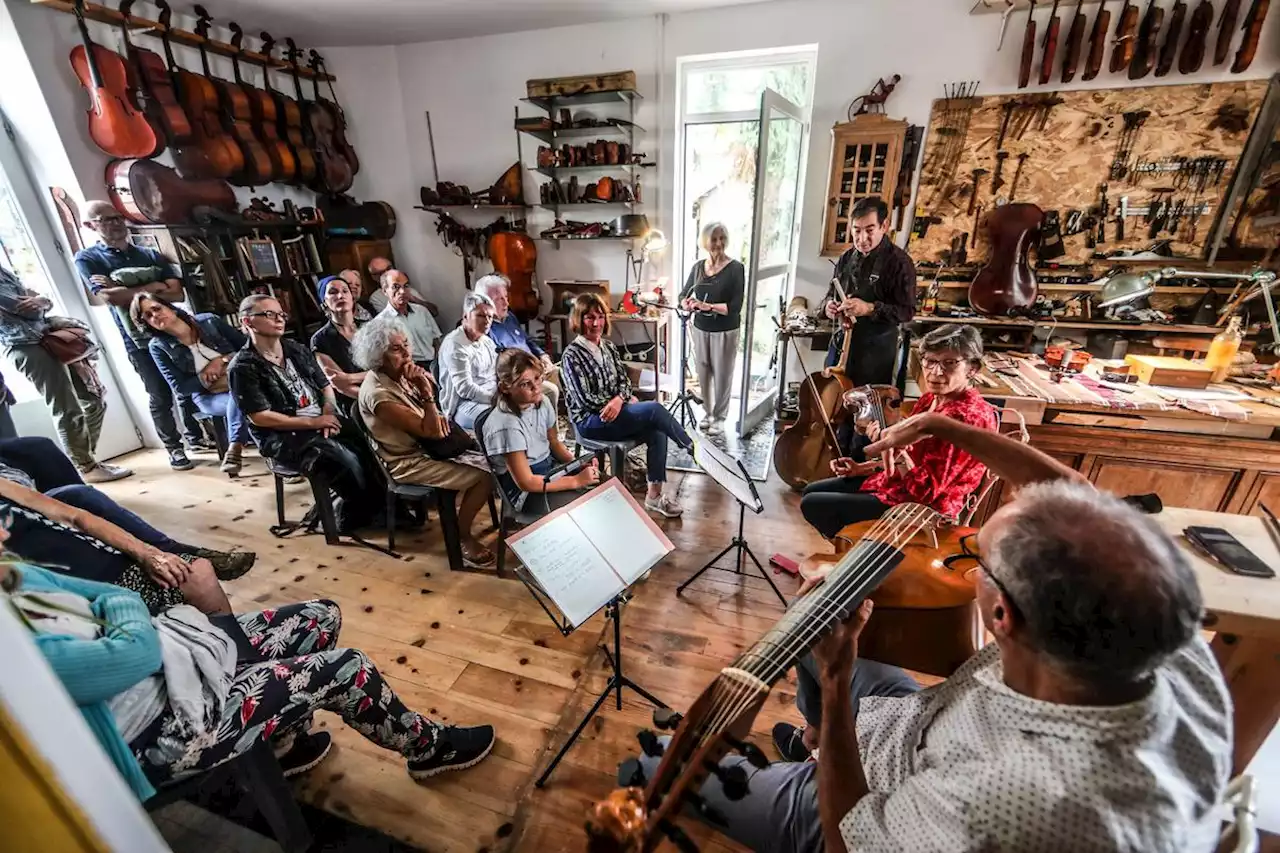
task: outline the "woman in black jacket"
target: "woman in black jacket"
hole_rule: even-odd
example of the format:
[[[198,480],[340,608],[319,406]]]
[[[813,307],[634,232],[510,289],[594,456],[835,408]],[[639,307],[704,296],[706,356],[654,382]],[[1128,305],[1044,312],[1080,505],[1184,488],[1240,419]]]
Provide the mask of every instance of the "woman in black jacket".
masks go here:
[[[722,433],[732,393],[732,382],[740,335],[741,317],[745,288],[744,264],[727,256],[728,231],[722,223],[714,222],[702,228],[699,243],[708,254],[707,259],[697,261],[691,269],[681,296],[681,308],[694,313],[691,340],[696,370],[705,405],[705,414],[698,427],[712,435]]]

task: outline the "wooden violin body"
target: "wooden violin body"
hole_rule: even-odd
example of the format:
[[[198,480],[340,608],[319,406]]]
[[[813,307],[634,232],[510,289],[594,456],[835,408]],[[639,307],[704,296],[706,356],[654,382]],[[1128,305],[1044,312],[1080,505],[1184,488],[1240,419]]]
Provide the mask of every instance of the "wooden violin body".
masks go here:
[[[83,1],[77,0],[75,10],[83,43],[71,51],[70,60],[74,73],[89,96],[88,121],[89,135],[96,145],[105,152],[116,157],[148,157],[163,148],[163,143],[144,114],[136,108],[127,66],[119,55],[95,44],[91,39],[83,17]]]
[[[280,131],[294,156],[296,163],[296,174],[295,179],[298,184],[309,186],[316,180],[317,168],[315,157],[304,136],[301,108],[297,101],[283,92],[272,88],[270,81],[270,68],[264,68],[263,80],[264,88],[276,103]],[[261,35],[262,43],[262,54],[271,58],[275,42],[268,33],[264,32]]]
[[[166,0],[156,0],[155,5],[160,9],[159,20],[162,26],[160,32],[168,69],[177,83],[176,90],[184,113],[189,122],[191,130],[190,138],[179,148],[174,149],[175,166],[184,178],[228,178],[244,168],[244,156],[236,142],[223,132],[219,115],[218,94],[211,81],[179,66],[174,58],[168,34],[172,12]]]
[[[243,92],[249,104],[253,133],[265,152],[270,162],[270,180],[291,184],[297,177],[297,161],[292,150],[281,138],[278,130],[279,116],[275,100],[269,93],[246,82],[242,79],[238,55],[232,58],[236,86]],[[242,51],[243,30],[236,22],[230,22],[228,26],[233,33],[231,43],[238,51]]]
[[[970,285],[968,296],[971,307],[985,315],[1008,316],[1011,311],[1028,307],[1034,303],[1037,293],[1037,281],[1028,260],[1028,251],[1039,243],[1043,212],[1037,205],[1026,203],[1011,203],[995,208],[986,219],[990,257]]]
[[[902,548],[905,558],[871,595],[875,605],[874,613],[859,639],[859,656],[942,677],[949,676],[978,650],[981,630],[976,607],[976,563],[969,558],[948,562],[946,558],[963,554],[959,539],[976,531],[969,528],[945,527],[936,530],[937,547],[924,532]],[[835,554],[814,554],[802,562],[801,572],[806,576],[835,563],[879,521],[868,521],[846,526],[835,539]]]
[[[337,151],[334,138],[337,120],[327,103],[322,103],[316,100],[306,101],[303,96],[298,71],[298,58],[301,53],[292,39],[286,39],[294,84],[305,130],[303,135],[309,142],[316,161],[315,190],[331,194],[341,194],[351,188],[354,178],[350,163]]]
[[[489,239],[488,253],[496,271],[510,279],[509,295],[510,309],[523,322],[536,317],[540,301],[535,280],[537,253],[535,240],[525,233],[512,231],[493,234]]]
[[[327,104],[334,117],[335,121],[333,137],[333,143],[336,150],[349,164],[353,175],[359,172],[360,165],[358,155],[346,135],[346,124],[345,113],[338,101],[331,81],[328,85],[333,96],[332,101],[325,100],[319,96],[317,77],[316,94],[316,101]],[[322,74],[326,73],[323,60],[315,50],[311,50],[310,54],[313,69]]]
[[[243,161],[242,167],[229,177],[235,183],[252,186],[265,184],[272,180],[272,163],[267,151],[255,134],[252,122],[253,115],[248,94],[238,83],[217,78],[212,73],[203,41],[199,48],[205,79],[213,85],[222,126],[241,152]],[[200,17],[194,32],[207,40],[210,19],[202,7],[197,5],[196,9]]]
[[[131,221],[140,224],[181,224],[191,222],[197,209],[202,207],[234,213],[237,209],[234,191],[225,181],[218,179],[185,179],[164,165],[145,159],[113,160],[106,168],[105,181],[111,201],[118,211]]]
[[[1213,6],[1210,0],[1200,0],[1192,13],[1187,28],[1187,36],[1180,53],[1178,61],[1178,71],[1183,74],[1192,74],[1200,69],[1206,53],[1208,39],[1214,16]]]
[[[854,389],[851,381],[840,369],[812,373],[800,384],[798,394],[798,418],[783,431],[774,444],[773,464],[780,477],[794,490],[799,490],[813,482],[832,476],[831,463],[841,455],[832,433],[847,419],[848,411],[843,403],[844,395]]]

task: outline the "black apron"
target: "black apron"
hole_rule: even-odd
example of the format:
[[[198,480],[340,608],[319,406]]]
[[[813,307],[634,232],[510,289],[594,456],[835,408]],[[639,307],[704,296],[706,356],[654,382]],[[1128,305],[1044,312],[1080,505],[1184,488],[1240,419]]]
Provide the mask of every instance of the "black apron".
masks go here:
[[[859,317],[851,332],[840,328],[832,337],[826,362],[830,366],[838,363],[846,334],[852,334],[848,360],[844,367],[846,374],[855,386],[874,384],[893,384],[899,338],[900,324]],[[843,257],[837,267],[841,284],[847,296],[873,303],[878,300],[878,283],[891,248],[883,243],[871,256],[859,256],[855,250],[849,250],[852,255],[847,262]]]

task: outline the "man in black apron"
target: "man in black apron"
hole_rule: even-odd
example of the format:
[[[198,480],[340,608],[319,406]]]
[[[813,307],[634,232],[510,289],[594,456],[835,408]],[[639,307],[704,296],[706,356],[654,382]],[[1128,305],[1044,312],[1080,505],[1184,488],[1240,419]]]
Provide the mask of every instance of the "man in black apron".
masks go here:
[[[842,329],[833,335],[824,366],[837,366],[847,333],[852,335],[845,372],[855,386],[871,384],[892,384],[901,326],[913,319],[916,303],[916,274],[914,264],[909,255],[886,238],[888,207],[882,199],[873,196],[859,200],[853,207],[849,225],[854,246],[843,254],[836,264],[835,274],[847,296],[846,301],[829,300],[824,308],[827,318],[836,319],[841,313],[855,320],[852,331]]]

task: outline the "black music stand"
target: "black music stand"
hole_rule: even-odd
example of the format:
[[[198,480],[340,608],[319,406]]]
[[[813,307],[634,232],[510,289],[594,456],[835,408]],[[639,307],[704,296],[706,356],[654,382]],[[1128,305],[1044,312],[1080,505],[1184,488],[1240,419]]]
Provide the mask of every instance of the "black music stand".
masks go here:
[[[745,535],[745,513],[749,507],[756,514],[763,512],[763,503],[754,482],[739,459],[730,456],[710,442],[695,439],[695,460],[702,470],[735,499],[739,505],[739,524],[737,533],[728,545],[693,575],[679,585],[676,592],[679,594],[709,569],[714,569],[744,574],[745,556],[749,558],[786,608],[787,601],[762,564],[750,548]],[[729,569],[716,564],[731,552],[735,554],[734,569]]]
[[[687,429],[697,424],[697,419],[690,403],[703,404],[703,400],[687,388],[687,378],[689,359],[688,347],[689,335],[689,324],[694,312],[685,311],[677,306],[660,303],[654,307],[674,312],[680,322],[681,341],[680,348],[679,394],[666,406],[673,416],[677,416],[682,427]]]

